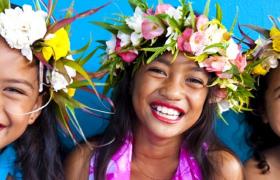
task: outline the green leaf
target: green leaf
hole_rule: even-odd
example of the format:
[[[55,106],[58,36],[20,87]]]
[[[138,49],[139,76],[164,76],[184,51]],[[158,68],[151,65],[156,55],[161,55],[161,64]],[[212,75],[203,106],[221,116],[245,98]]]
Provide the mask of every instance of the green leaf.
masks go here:
[[[211,0],[207,0],[205,5],[203,15],[207,17],[209,16],[209,14],[210,4]]]
[[[204,51],[209,49],[217,47],[217,48],[226,49],[227,45],[224,43],[216,43],[212,44],[204,48]]]
[[[217,3],[215,4],[216,8],[216,19],[220,21],[221,23],[222,21],[222,10],[220,5],[218,4],[220,3]]]
[[[146,12],[148,8],[149,8],[147,3],[146,0],[128,0],[129,3],[133,10],[135,10],[137,6],[141,8],[142,10],[142,11]]]
[[[71,88],[78,88],[90,86],[90,83],[87,81],[83,81],[85,80],[81,81],[75,81],[66,87]],[[96,82],[93,84],[96,86],[106,86],[107,84],[106,83]]]
[[[189,1],[188,5],[189,4],[190,15],[191,19],[192,28],[195,29],[196,23],[195,25],[196,19],[196,17],[194,11],[192,7],[192,5]]]
[[[103,22],[99,22],[93,21],[91,23],[99,26],[105,29],[113,34],[117,34],[118,30],[113,27],[112,26],[111,24]]]
[[[165,46],[161,47],[158,47],[158,50],[154,52],[154,54],[148,58],[147,62],[146,63],[148,64],[155,60],[157,57],[165,52],[167,48],[166,44]]]
[[[82,67],[86,62],[87,64],[88,60],[90,60],[92,58],[99,48],[98,47],[96,48],[86,56],[86,57],[79,60],[78,62]]]
[[[9,9],[10,7],[10,0],[0,0],[0,12],[4,12],[5,9]]]
[[[232,24],[229,32],[232,33],[233,33],[234,29],[238,19],[239,9],[237,6],[236,10],[236,14]]]
[[[79,49],[71,51],[70,54],[73,55],[78,54],[87,50],[91,44],[92,42],[91,37],[89,40],[84,46]]]

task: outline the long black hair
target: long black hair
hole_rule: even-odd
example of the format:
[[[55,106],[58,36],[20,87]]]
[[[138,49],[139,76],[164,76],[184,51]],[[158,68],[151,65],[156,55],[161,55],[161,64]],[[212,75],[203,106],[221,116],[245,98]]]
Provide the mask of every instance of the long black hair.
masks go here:
[[[247,121],[251,128],[251,130],[247,137],[248,142],[253,148],[253,157],[257,162],[257,168],[264,174],[269,173],[270,167],[264,155],[264,151],[271,148],[275,147],[280,144],[280,138],[273,131],[268,123],[264,123],[263,118],[262,118],[266,110],[265,103],[266,105],[265,99],[266,91],[268,88],[270,83],[272,83],[270,79],[271,73],[272,75],[273,70],[264,76],[261,76],[258,80],[259,84],[257,88],[252,94],[256,97],[250,101],[252,110],[254,111],[246,113],[246,117]]]
[[[133,67],[125,67],[126,71],[121,80],[114,89],[113,94],[113,101],[115,104],[116,109],[115,113],[112,117],[110,123],[99,142],[100,145],[105,144],[115,138],[115,141],[109,145],[101,148],[97,148],[94,153],[96,154],[95,165],[95,179],[100,180],[105,178],[105,173],[109,162],[114,153],[123,145],[128,132],[133,132],[137,123],[137,117],[132,104],[131,83],[133,80]],[[199,119],[184,135],[184,141],[189,150],[194,156],[198,162],[202,171],[203,179],[214,179],[220,168],[218,162],[216,164],[214,159],[207,155],[209,151],[224,150],[231,152],[223,146],[216,137],[213,130],[216,106],[214,103],[210,103],[211,96],[213,95],[213,89],[209,87],[209,92],[203,108],[203,111]],[[206,142],[208,147],[203,148]]]
[[[64,178],[59,143],[57,135],[57,119],[54,111],[56,104],[53,101],[44,108],[43,108],[40,114],[33,124],[29,125],[21,137],[15,141],[15,147],[17,154],[17,160],[16,162],[17,168],[21,170],[24,179],[33,180],[63,180]],[[39,94],[43,99],[43,104],[48,103],[50,96],[48,87],[44,87],[43,92]],[[39,61],[35,60],[37,67]]]

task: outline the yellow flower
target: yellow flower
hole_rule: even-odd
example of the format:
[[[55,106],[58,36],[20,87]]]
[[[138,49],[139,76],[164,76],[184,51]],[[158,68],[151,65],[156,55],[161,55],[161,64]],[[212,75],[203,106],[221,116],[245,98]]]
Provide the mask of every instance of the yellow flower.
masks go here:
[[[276,52],[280,52],[280,30],[275,27],[273,27],[270,32],[270,36],[272,39],[272,44],[273,50],[278,51]]]
[[[258,65],[254,67],[253,72],[253,74],[258,75],[265,75],[268,71],[264,68],[263,67],[261,64],[258,64]]]
[[[70,50],[70,42],[69,37],[67,31],[63,28],[61,28],[53,34],[54,36],[49,39],[45,40],[44,43],[46,46],[42,48],[42,52],[45,59],[47,62],[52,57],[55,59],[53,60],[58,60],[63,57],[67,56],[67,55]]]
[[[66,89],[68,90],[67,94],[71,97],[73,97],[75,94],[76,89],[74,88],[70,88]]]

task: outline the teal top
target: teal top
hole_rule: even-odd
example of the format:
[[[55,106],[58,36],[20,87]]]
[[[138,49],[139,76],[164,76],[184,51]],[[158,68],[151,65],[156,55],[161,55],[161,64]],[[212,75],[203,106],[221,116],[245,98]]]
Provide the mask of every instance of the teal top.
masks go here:
[[[19,169],[15,167],[16,155],[17,157],[16,152],[13,146],[11,144],[4,149],[3,148],[3,152],[0,152],[0,180],[6,180],[8,175],[12,176],[15,180],[22,180],[22,175]]]

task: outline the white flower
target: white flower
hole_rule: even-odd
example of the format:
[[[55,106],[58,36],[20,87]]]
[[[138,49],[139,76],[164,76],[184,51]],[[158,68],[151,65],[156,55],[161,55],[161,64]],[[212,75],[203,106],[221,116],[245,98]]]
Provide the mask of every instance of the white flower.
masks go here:
[[[219,102],[218,101],[217,105],[220,113],[222,113],[229,110],[231,107],[231,106],[229,102],[225,100],[223,100]]]
[[[265,39],[260,37],[255,41],[256,47],[254,50],[254,51],[253,55],[256,56],[259,52],[261,50],[266,46],[272,42],[271,40]]]
[[[141,33],[133,32],[131,35],[130,39],[132,43],[133,46],[138,46],[140,43],[143,37],[143,35]]]
[[[269,56],[266,61],[269,67],[272,68],[277,68],[279,63],[278,64],[278,60],[277,57],[273,56]]]
[[[226,56],[231,60],[237,59],[236,58],[240,52],[239,46],[235,43],[233,39],[232,38],[229,40],[229,44],[226,50]]]
[[[180,5],[176,10],[174,7],[170,7],[166,12],[166,14],[173,18],[178,22],[182,17],[183,13],[182,15],[182,8]]]
[[[24,56],[26,56],[28,60],[32,61],[32,55],[30,54],[31,50],[30,46],[36,41],[44,37],[47,31],[46,22],[47,13],[40,10],[36,11],[33,11],[31,6],[27,5],[23,5],[22,9],[18,7],[14,9],[6,9],[5,12],[0,14],[0,35],[4,38],[11,48],[21,49]]]
[[[115,52],[116,44],[116,36],[113,36],[111,40],[107,41],[106,42],[106,46],[107,46],[106,50],[107,54],[111,54]]]
[[[117,38],[121,40],[120,45],[122,47],[124,47],[130,44],[131,40],[130,42],[130,35],[127,34],[120,31],[118,31]]]
[[[128,26],[136,32],[139,33],[141,33],[142,28],[142,24],[144,17],[144,13],[141,9],[140,7],[136,7],[135,11],[133,16],[130,17],[125,20]]]
[[[66,89],[67,85],[69,84],[67,80],[66,79],[63,74],[60,73],[55,70],[53,70],[51,76],[51,84],[55,92],[56,92],[62,89]]]

